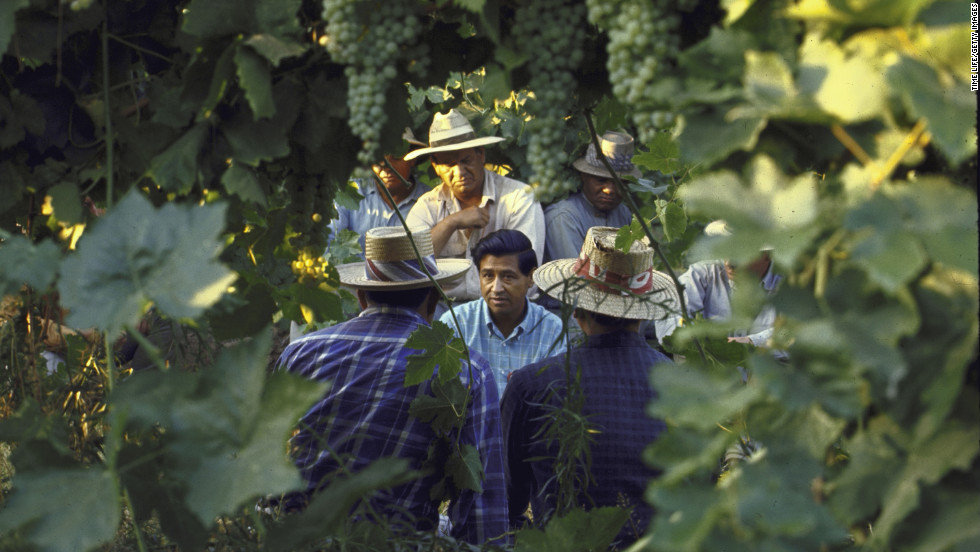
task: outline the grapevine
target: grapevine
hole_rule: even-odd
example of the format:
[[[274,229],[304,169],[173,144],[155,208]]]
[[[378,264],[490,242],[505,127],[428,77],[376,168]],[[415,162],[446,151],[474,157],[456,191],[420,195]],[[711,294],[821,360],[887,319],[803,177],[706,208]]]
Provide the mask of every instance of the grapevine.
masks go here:
[[[421,22],[417,13],[417,4],[409,0],[388,0],[381,2],[370,0],[323,0],[323,16],[327,24],[325,37],[322,42],[335,61],[346,65],[345,74],[348,80],[348,93],[349,125],[354,134],[363,141],[357,159],[364,168],[381,157],[380,145],[381,133],[387,119],[385,111],[386,92],[398,73],[397,63],[402,59],[406,60],[409,70],[416,73],[424,72],[428,64],[428,53],[426,45],[414,44],[421,31]],[[366,174],[361,176],[370,177],[369,170]]]
[[[318,253],[313,249],[303,249],[299,251],[297,258],[291,264],[292,271],[297,276],[299,283],[321,283],[326,281],[327,277],[328,264],[323,256]]]
[[[663,110],[650,93],[655,82],[677,57],[680,45],[679,30],[681,21],[677,11],[682,8],[690,9],[691,0],[586,0],[590,21],[607,30],[609,36],[607,65],[614,94],[620,100],[634,106],[633,120],[639,130],[641,141],[645,142],[652,138],[656,130],[674,124],[674,113]]]
[[[574,72],[580,65],[584,57],[586,15],[583,3],[561,0],[545,0],[525,3],[516,11],[513,32],[520,50],[529,54],[529,70],[532,76],[529,85],[535,95],[535,100],[527,105],[533,119],[527,124],[528,140],[528,158],[533,174],[530,183],[538,201],[547,202],[576,189],[577,181],[569,176],[567,166],[569,159],[565,147],[565,119],[574,109],[574,91],[577,87]]]
[[[326,244],[326,237],[324,221],[329,219],[333,211],[333,200],[330,187],[320,182],[315,177],[303,176],[292,174],[283,179],[283,189],[291,200],[289,204],[290,216],[289,222],[292,233],[290,240],[291,245],[300,249],[310,248],[322,252]]]

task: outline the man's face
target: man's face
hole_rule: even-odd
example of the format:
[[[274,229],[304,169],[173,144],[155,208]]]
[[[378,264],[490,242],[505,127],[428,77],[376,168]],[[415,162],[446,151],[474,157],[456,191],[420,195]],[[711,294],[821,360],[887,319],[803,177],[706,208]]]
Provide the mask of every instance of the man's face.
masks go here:
[[[490,311],[494,318],[510,320],[522,314],[525,304],[525,297],[533,283],[531,274],[525,275],[520,272],[517,253],[502,256],[484,255],[481,259],[479,265],[479,274],[482,296],[486,302]]]
[[[444,184],[448,186],[456,198],[461,201],[474,199],[483,195],[485,153],[482,147],[451,151],[434,153],[430,156],[433,168]]]
[[[408,181],[412,170],[416,162],[415,160],[407,161],[386,154],[385,158],[397,172],[392,171],[385,162],[373,164],[372,168],[375,173],[382,181],[388,190],[394,195],[398,195],[402,193],[407,193],[408,188],[403,181]]]
[[[598,210],[604,213],[608,213],[615,209],[622,202],[622,198],[616,186],[614,181],[610,178],[593,175],[585,173],[580,173],[583,182],[582,189],[587,200]]]

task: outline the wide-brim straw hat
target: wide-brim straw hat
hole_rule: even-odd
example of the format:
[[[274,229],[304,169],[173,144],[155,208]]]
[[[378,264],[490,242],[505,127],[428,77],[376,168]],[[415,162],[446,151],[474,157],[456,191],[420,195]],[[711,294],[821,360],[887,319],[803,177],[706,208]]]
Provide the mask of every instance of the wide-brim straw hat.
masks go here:
[[[611,166],[618,176],[633,176],[639,178],[642,173],[633,165],[632,160],[634,149],[634,140],[629,134],[613,131],[608,131],[599,138],[599,142],[602,154],[607,158]],[[584,156],[573,161],[573,167],[580,172],[611,179],[611,174],[597,154],[594,143],[590,143]]]
[[[588,311],[631,320],[660,320],[680,311],[680,300],[674,283],[669,276],[653,269],[654,251],[640,240],[633,243],[628,253],[615,248],[617,229],[610,227],[593,227],[588,230],[580,255],[577,259],[561,259],[545,263],[534,272],[533,279],[542,292],[565,303]]]
[[[426,272],[441,286],[463,276],[473,263],[468,259],[435,259],[429,228],[411,228],[411,239],[402,227],[379,227],[368,230],[365,236],[365,261],[340,265],[337,269],[342,284],[357,289],[384,291],[393,291],[415,289],[433,285]],[[423,261],[421,265],[412,246],[413,239]]]
[[[453,109],[446,114],[436,113],[433,118],[429,133],[429,143],[427,147],[414,150],[405,155],[404,160],[410,160],[423,155],[440,152],[459,150],[487,145],[503,141],[504,137],[492,136],[479,137],[465,116]]]

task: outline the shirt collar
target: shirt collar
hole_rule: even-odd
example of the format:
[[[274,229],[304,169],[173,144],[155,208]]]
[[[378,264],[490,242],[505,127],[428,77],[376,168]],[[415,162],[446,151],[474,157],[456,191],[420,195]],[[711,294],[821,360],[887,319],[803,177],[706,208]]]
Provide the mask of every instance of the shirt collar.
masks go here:
[[[364,309],[358,316],[363,317],[382,315],[397,316],[403,316],[417,319],[421,324],[430,325],[418,312],[412,309],[401,307],[385,305],[379,305],[375,306],[370,306]]]
[[[649,346],[644,338],[637,332],[626,330],[616,330],[602,334],[588,336],[583,348],[598,348],[628,346]]]
[[[525,309],[523,318],[515,328],[511,335],[504,337],[501,331],[496,326],[491,316],[488,305],[485,300],[481,297],[481,308],[483,316],[486,321],[486,326],[489,332],[498,336],[504,339],[511,339],[529,331],[531,320],[531,309],[529,300],[525,296]]]

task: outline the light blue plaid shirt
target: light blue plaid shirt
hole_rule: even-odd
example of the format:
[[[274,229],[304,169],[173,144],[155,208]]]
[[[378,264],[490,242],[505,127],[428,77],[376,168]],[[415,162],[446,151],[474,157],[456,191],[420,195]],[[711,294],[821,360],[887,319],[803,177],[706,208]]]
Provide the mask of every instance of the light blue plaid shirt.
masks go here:
[[[525,318],[506,338],[492,320],[486,302],[482,298],[453,307],[462,330],[461,337],[470,349],[476,351],[488,360],[496,381],[499,395],[502,395],[510,374],[526,365],[540,361],[550,356],[565,353],[567,343],[563,334],[561,319],[540,306],[525,299],[526,311]],[[440,317],[440,321],[455,329],[451,313],[447,311]]]

